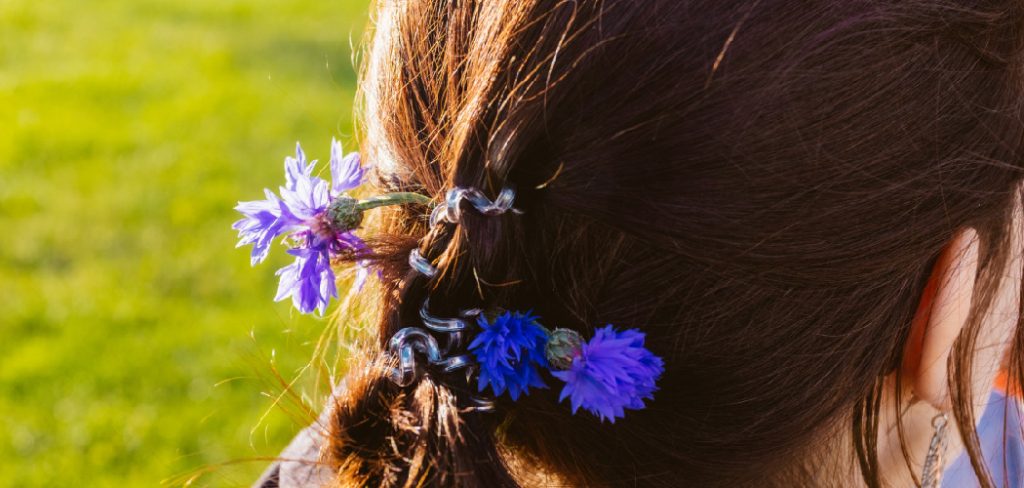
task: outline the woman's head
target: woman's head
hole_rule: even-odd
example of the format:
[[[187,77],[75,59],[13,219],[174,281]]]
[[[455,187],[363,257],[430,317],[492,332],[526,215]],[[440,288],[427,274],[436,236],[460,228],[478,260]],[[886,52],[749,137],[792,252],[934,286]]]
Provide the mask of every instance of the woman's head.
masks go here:
[[[1017,247],[1010,231],[1024,152],[1022,53],[1024,2],[888,1],[564,1],[466,2],[407,0],[381,2],[363,79],[367,159],[377,165],[381,186],[437,196],[452,187],[476,187],[493,197],[502,186],[516,185],[523,215],[483,216],[468,211],[457,227],[427,228],[422,207],[393,213],[378,225],[375,260],[382,272],[380,340],[362,353],[371,360],[353,372],[334,419],[331,455],[343,484],[498,486],[525,483],[534,466],[579,486],[732,486],[879,477],[880,409],[894,391],[893,406],[906,403],[920,368],[904,365],[922,355],[914,342],[930,276],[954,276],[939,263],[963,261],[950,245],[977,249],[977,272],[968,274],[974,302],[950,359],[953,416],[965,425],[971,418],[971,367],[987,315]],[[640,328],[667,368],[653,402],[611,426],[559,404],[556,390],[536,390],[515,403],[501,397],[494,413],[470,410],[475,384],[463,376],[428,373],[414,386],[399,389],[380,366],[383,344],[401,327],[418,324],[418,308],[427,296],[439,314],[475,307],[532,310],[548,324],[588,333],[605,324]],[[430,280],[410,271],[404,256],[415,246],[440,269]],[[1020,373],[1021,337],[1014,325],[1013,372]],[[835,473],[844,455],[862,472]]]

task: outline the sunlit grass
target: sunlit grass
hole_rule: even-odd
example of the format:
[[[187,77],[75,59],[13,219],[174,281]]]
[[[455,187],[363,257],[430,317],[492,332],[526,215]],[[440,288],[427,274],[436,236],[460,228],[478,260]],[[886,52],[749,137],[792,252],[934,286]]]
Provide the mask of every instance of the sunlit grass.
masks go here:
[[[278,186],[282,178],[281,160],[300,139],[310,155],[325,160],[331,136],[352,140],[351,108],[355,79],[349,47],[365,24],[365,2],[245,0],[108,1],[8,0],[0,3],[0,371],[0,485],[15,486],[156,486],[164,479],[223,462],[275,454],[299,427],[286,412],[275,409],[260,422],[271,401],[257,375],[268,375],[271,350],[283,375],[292,376],[308,359],[325,322],[291,313],[289,305],[271,302],[276,286],[274,272],[286,259],[280,252],[255,270],[249,267],[247,250],[234,249],[235,201],[261,197],[261,188]],[[247,486],[266,463],[239,463],[199,479],[199,485]]]

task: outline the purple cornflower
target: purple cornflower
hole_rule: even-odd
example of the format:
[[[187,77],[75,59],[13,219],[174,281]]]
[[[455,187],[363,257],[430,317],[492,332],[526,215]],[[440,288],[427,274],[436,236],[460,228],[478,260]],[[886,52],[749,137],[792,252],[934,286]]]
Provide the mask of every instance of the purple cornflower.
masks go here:
[[[641,409],[645,407],[644,400],[651,399],[657,388],[655,383],[664,371],[663,361],[644,347],[644,334],[636,329],[617,331],[610,325],[595,331],[595,335],[587,342],[580,344],[571,355],[571,362],[564,371],[552,371],[553,375],[566,383],[560,394],[559,402],[569,397],[574,414],[581,407],[611,423],[624,416],[624,409]]]
[[[544,356],[544,345],[547,340],[547,331],[536,323],[537,317],[528,312],[524,313],[505,312],[489,321],[483,313],[477,318],[481,330],[467,348],[475,355],[480,367],[478,378],[479,392],[490,386],[495,395],[500,395],[507,389],[511,398],[516,401],[521,393],[527,393],[530,387],[542,388],[546,387],[537,367],[546,367],[546,360]]]
[[[264,260],[274,239],[285,234],[293,247],[287,252],[296,257],[294,263],[279,270],[280,282],[275,301],[291,297],[295,307],[305,314],[316,310],[322,315],[330,300],[338,296],[330,258],[343,255],[359,255],[366,251],[366,244],[352,233],[361,220],[361,212],[352,210],[357,202],[344,193],[361,185],[364,175],[358,152],[343,156],[341,144],[332,139],[330,165],[332,184],[312,174],[317,161],[307,163],[305,155],[297,142],[295,158],[285,157],[286,185],[279,188],[280,197],[269,190],[265,190],[266,200],[241,202],[234,208],[245,216],[232,227],[239,231],[239,247],[252,243],[251,264],[256,265]]]

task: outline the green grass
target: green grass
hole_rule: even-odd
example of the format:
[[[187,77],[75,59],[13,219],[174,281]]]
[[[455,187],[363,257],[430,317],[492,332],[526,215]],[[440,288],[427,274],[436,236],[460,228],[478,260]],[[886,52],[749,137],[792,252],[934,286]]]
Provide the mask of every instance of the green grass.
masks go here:
[[[281,161],[300,139],[309,154],[325,161],[331,136],[352,141],[351,106],[356,81],[349,45],[358,43],[366,21],[365,2],[296,0],[93,0],[5,0],[0,3],[0,486],[157,486],[165,479],[221,462],[276,454],[300,426],[279,410],[260,420],[271,404],[257,375],[270,373],[266,356],[273,350],[283,374],[290,377],[309,358],[324,321],[292,313],[289,304],[271,302],[276,288],[274,270],[286,261],[281,251],[255,270],[249,267],[247,250],[234,249],[235,201],[259,198],[263,187],[276,187],[283,179]],[[239,463],[200,479],[199,486],[247,486],[263,468],[265,463]]]

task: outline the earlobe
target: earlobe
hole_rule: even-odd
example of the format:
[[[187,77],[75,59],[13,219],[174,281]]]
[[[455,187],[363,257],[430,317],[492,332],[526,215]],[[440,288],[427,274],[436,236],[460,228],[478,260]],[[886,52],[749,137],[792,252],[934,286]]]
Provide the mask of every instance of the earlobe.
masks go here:
[[[967,321],[970,311],[978,265],[978,253],[979,245],[976,231],[967,227],[956,234],[936,262],[915,316],[904,357],[902,373],[912,387],[916,398],[926,401],[938,410],[949,410],[950,400],[947,364],[953,345]]]

